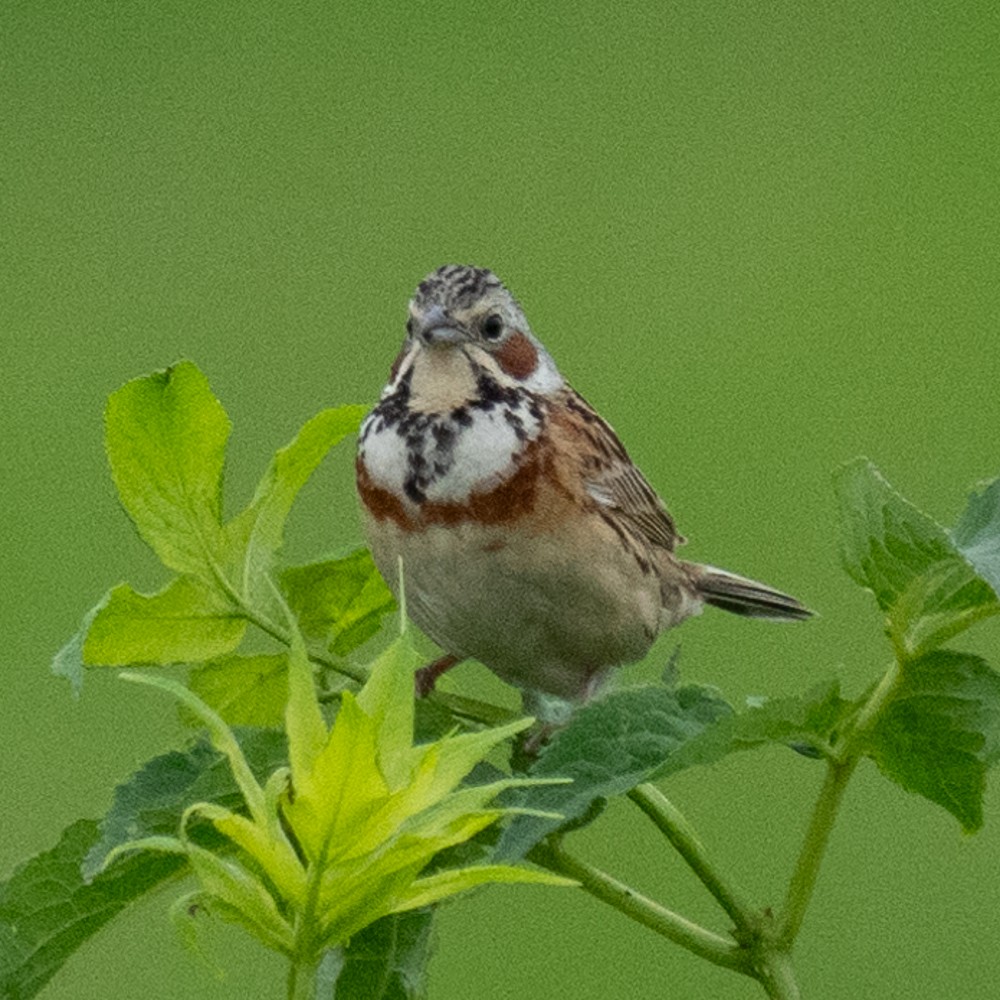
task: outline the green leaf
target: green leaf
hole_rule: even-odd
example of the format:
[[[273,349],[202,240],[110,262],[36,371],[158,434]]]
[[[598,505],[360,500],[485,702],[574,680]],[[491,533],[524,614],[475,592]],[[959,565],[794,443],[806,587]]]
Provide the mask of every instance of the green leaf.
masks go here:
[[[692,685],[675,689],[652,685],[616,690],[578,710],[570,723],[555,736],[531,769],[531,777],[572,777],[572,784],[536,787],[505,798],[502,803],[561,814],[565,820],[528,816],[516,817],[503,833],[497,848],[498,859],[521,858],[531,847],[562,824],[585,816],[595,800],[625,793],[660,770],[671,756],[717,721],[730,715],[733,709],[714,691]]]
[[[125,858],[86,884],[81,876],[81,864],[98,839],[98,824],[82,819],[66,829],[57,845],[20,865],[0,887],[0,996],[14,1000],[26,1000],[35,996],[64,963],[87,939],[129,905],[188,867],[184,858],[174,855],[146,854]]]
[[[243,800],[226,758],[211,746],[207,739],[201,738],[185,750],[172,751],[151,759],[115,790],[111,807],[100,824],[100,836],[86,856],[83,868],[84,878],[91,878],[100,871],[109,853],[127,842],[151,836],[176,835],[184,812],[193,802],[209,802],[231,809],[241,808]],[[266,729],[241,729],[235,731],[242,751],[253,773],[262,784],[273,771],[287,764],[287,748],[283,732]],[[215,838],[214,844],[222,844],[221,838]]]
[[[410,779],[414,722],[414,672],[421,661],[408,635],[403,634],[383,651],[372,665],[368,681],[357,695],[357,704],[372,720],[378,754],[378,764],[390,787],[398,787]],[[483,756],[479,753],[467,764],[466,772]],[[445,744],[445,749],[455,744],[453,740]]]
[[[1000,595],[1000,478],[983,486],[980,491],[971,495],[966,509],[952,533],[953,540],[965,557],[975,568],[982,578],[988,582],[996,594]]]
[[[967,833],[979,829],[983,823],[982,804],[987,768],[1000,758],[1000,676],[979,657],[956,652],[938,651],[906,663],[899,683],[868,736],[866,750],[885,775],[909,791],[919,794],[952,812]]]
[[[539,884],[570,887],[579,884],[571,880],[540,870],[507,865],[483,865],[451,870],[444,870],[415,881],[397,897],[396,911],[400,912],[437,903],[441,900],[479,886],[492,883],[523,884]]]
[[[288,688],[288,655],[283,653],[246,656],[231,655],[196,666],[190,673],[188,681],[189,687],[230,725],[259,726],[280,726],[284,720]]]
[[[172,695],[197,717],[206,728],[213,746],[221,753],[225,755],[252,817],[262,826],[266,826],[269,815],[265,792],[253,773],[233,732],[218,715],[186,687],[171,678],[158,675],[127,672],[120,674],[121,679],[157,688]]]
[[[862,586],[872,591],[880,608],[886,612],[890,637],[903,657],[916,657],[933,649],[984,616],[1000,612],[1000,601],[941,526],[900,496],[869,461],[859,459],[838,471],[835,481],[840,506],[842,530],[841,555],[846,571]]]
[[[825,756],[835,742],[843,722],[855,709],[855,704],[840,698],[838,682],[831,680],[818,685],[803,695],[771,699],[750,706],[737,714],[724,714],[674,751],[651,777],[662,778],[693,766],[711,764],[734,752],[749,750],[771,744],[788,746],[807,756]]]
[[[71,684],[75,696],[79,696],[82,689],[84,669],[83,652],[84,643],[93,620],[100,609],[100,604],[90,610],[84,617],[78,630],[54,656],[51,668],[53,674],[66,678]]]
[[[130,382],[110,396],[105,415],[107,456],[121,501],[143,538],[167,566],[181,573],[190,573],[210,584],[214,583],[221,530],[221,480],[225,449],[231,426],[223,407],[212,393],[206,378],[192,362],[184,362]]]
[[[426,967],[431,953],[431,932],[433,909],[425,908],[384,917],[357,933],[342,951],[341,962],[334,990],[331,994],[332,1000],[422,1000],[427,991]]]
[[[395,610],[395,600],[378,572],[367,549],[361,548],[342,558],[287,569],[281,575],[281,586],[303,632],[307,635],[325,639],[335,654],[343,656],[377,633],[385,616]]]
[[[205,660],[229,652],[238,645],[246,629],[246,621],[237,615],[217,591],[191,575],[176,578],[162,590],[152,595],[139,594],[126,584],[121,584],[112,589],[96,609],[84,638],[83,661],[88,666],[123,666],[133,664],[167,664]]]
[[[324,410],[308,420],[291,443],[278,451],[261,481],[250,504],[226,526],[226,544],[231,560],[235,557],[241,576],[238,586],[240,593],[247,597],[270,598],[270,594],[254,594],[272,567],[274,554],[281,548],[285,522],[296,497],[329,450],[357,429],[366,411],[366,407],[354,405]]]

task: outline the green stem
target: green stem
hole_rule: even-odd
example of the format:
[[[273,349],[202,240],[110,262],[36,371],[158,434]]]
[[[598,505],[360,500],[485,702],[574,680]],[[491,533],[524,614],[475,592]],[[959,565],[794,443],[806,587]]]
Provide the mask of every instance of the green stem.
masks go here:
[[[436,691],[428,697],[447,708],[456,716],[491,727],[500,726],[524,717],[524,713],[518,713],[494,704],[481,701],[450,692]]]
[[[800,931],[804,916],[812,895],[843,793],[858,762],[858,757],[843,763],[828,762],[825,778],[815,806],[788,890],[777,941],[785,948],[790,948]]]
[[[316,982],[319,958],[307,959],[296,957],[291,960],[287,981],[287,1000],[316,1000]]]
[[[861,742],[875,722],[884,705],[892,695],[901,678],[901,660],[892,662],[866,702],[855,717],[852,728],[846,737],[840,756],[841,760],[859,757],[861,752]]]
[[[546,841],[533,848],[527,856],[530,860],[554,872],[578,880],[584,890],[639,923],[712,963],[749,976],[755,976],[749,953],[732,942],[664,907],[602,871],[568,854],[557,843]]]
[[[770,998],[774,1000],[800,1000],[800,993],[788,952],[771,946],[764,954],[757,970],[757,977]]]
[[[777,941],[785,950],[790,949],[800,930],[808,907],[844,792],[864,752],[864,740],[900,680],[901,670],[899,661],[893,661],[859,712],[835,753],[828,761],[826,773],[789,886]]]
[[[661,791],[650,783],[644,783],[631,790],[628,795],[661,831],[723,908],[741,930],[752,930],[758,926],[759,920],[755,908],[745,901],[737,890],[729,884],[710,862],[705,849],[688,821]]]

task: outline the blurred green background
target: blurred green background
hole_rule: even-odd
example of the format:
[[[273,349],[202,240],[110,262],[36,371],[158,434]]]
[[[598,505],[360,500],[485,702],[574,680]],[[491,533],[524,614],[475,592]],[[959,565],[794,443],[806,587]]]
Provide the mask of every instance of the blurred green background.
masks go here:
[[[48,671],[50,657],[109,586],[123,579],[150,589],[165,579],[117,507],[101,447],[103,400],[123,381],[186,356],[200,364],[234,420],[228,497],[242,503],[272,452],[320,407],[375,398],[400,341],[407,297],[424,273],[448,260],[492,266],[510,286],[569,378],[615,425],[692,540],[686,553],[786,587],[822,613],[808,626],[779,628],[709,613],[678,631],[685,677],[719,685],[729,697],[799,691],[834,672],[856,694],[888,658],[872,603],[839,571],[830,475],[839,462],[864,452],[918,505],[951,524],[971,483],[1000,473],[1000,182],[1000,17],[995,3],[706,3],[312,4],[7,0],[1,11],[0,240],[4,510],[2,717],[4,816],[0,871],[50,844],[73,818],[101,815],[118,780],[184,735],[163,699],[104,676],[91,676],[79,703]],[[1000,974],[1000,795],[991,790],[984,833],[964,839],[951,817],[883,782],[869,765],[852,784],[796,957],[805,998],[992,997]],[[527,887],[483,892],[442,912],[431,998],[755,998],[756,985],[705,965],[580,894]],[[724,867],[761,901],[779,903],[820,775],[814,763],[775,750],[680,776],[667,787]],[[162,894],[115,924],[80,952],[43,993],[47,999],[283,996],[283,965],[226,927],[210,926],[207,950],[227,971],[220,982],[181,949]],[[617,803],[600,823],[576,836],[578,851],[688,914],[724,929],[707,897],[635,811]],[[359,540],[346,448],[308,487],[291,529],[291,555],[308,558]],[[1000,628],[991,621],[970,642],[997,662]],[[474,667],[453,674],[459,688],[499,690]],[[655,675],[652,663],[625,678]]]

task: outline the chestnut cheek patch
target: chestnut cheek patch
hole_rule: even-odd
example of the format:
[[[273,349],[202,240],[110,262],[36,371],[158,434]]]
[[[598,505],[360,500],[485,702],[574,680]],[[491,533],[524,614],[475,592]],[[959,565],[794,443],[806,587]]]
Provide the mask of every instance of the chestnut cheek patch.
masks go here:
[[[538,355],[536,348],[526,336],[519,331],[515,331],[500,347],[495,353],[495,357],[502,370],[507,374],[519,380],[523,380],[533,373],[537,365]]]

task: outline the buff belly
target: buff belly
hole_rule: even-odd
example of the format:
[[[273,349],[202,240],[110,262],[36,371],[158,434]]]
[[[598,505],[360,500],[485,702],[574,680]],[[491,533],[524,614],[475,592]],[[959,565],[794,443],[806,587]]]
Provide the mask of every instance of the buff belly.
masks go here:
[[[659,630],[662,614],[660,585],[656,574],[643,572],[634,558],[598,517],[583,517],[556,530],[535,531],[477,524],[429,525],[417,530],[366,514],[365,528],[377,567],[398,595],[398,561],[401,556],[408,613],[418,626],[448,653],[478,659],[508,683],[574,700],[584,700],[611,667],[639,659],[645,654]]]

